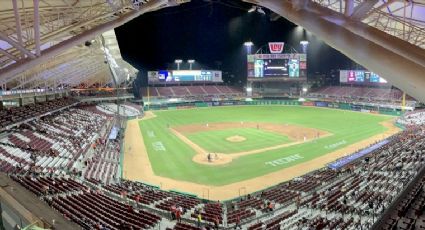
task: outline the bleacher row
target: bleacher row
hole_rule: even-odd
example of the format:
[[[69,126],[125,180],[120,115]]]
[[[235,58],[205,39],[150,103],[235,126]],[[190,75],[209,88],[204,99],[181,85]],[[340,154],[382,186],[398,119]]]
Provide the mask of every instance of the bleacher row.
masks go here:
[[[421,125],[425,124],[425,110],[421,109],[422,110],[416,110],[408,112],[407,112],[397,119],[397,123],[401,124],[405,126],[410,126]]]
[[[139,110],[136,109],[135,106],[132,106],[128,105],[129,103],[125,104],[120,104],[119,107],[119,111],[121,116],[128,117],[138,116],[141,115]],[[107,114],[112,115],[116,114],[118,111],[117,104],[113,103],[101,103],[96,106],[96,107],[99,111],[103,111],[102,112]]]
[[[93,155],[90,160],[87,161],[87,168],[85,169],[84,178],[90,179],[108,184],[117,178],[116,177],[118,172],[118,168],[120,157],[120,147],[119,143],[115,140],[110,140],[104,144],[98,144],[92,149]]]
[[[54,110],[59,109],[63,107],[71,105],[78,101],[72,98],[62,98],[64,99],[55,100],[33,104],[26,105],[19,107],[14,107],[0,110],[0,129],[4,128],[14,123],[20,122],[30,118],[35,117]]]
[[[142,88],[141,91],[143,96],[148,96],[148,89],[149,91],[149,96],[156,97],[175,97],[190,96],[213,95],[238,95],[243,93],[241,88],[231,86],[215,85],[206,85],[204,86],[178,86],[156,87]]]
[[[365,99],[371,98],[374,100],[388,100],[392,101],[394,100],[398,101],[402,100],[403,92],[398,89],[363,87],[336,86],[329,86],[327,87],[323,87],[315,90],[310,93],[311,94],[322,96],[328,96],[340,98],[367,98]]]
[[[422,178],[414,187],[411,192],[406,195],[397,207],[393,210],[391,210],[390,216],[384,222],[381,229],[387,230],[396,228],[397,229],[407,230],[410,229],[425,229],[425,218],[424,214],[425,200],[425,195],[424,186],[425,178]]]
[[[57,175],[81,171],[86,152],[90,147],[100,136],[100,131],[106,124],[111,122],[111,118],[100,114],[94,113],[83,108],[71,108],[42,118],[37,120],[33,120],[1,134],[0,141],[0,156],[8,165],[1,170],[4,172],[10,173],[24,170],[39,173],[51,173]],[[116,149],[112,149],[114,153],[109,152],[108,155],[115,154],[113,160],[118,161]]]
[[[63,213],[70,219],[78,223],[85,229],[96,229],[96,226],[102,225],[102,226],[112,230],[131,229],[148,229],[152,228],[159,223],[161,217],[146,211],[139,209],[136,211],[131,208],[132,207],[112,199],[105,195],[93,192],[80,192],[80,193],[57,196],[52,199],[51,203],[52,207]]]

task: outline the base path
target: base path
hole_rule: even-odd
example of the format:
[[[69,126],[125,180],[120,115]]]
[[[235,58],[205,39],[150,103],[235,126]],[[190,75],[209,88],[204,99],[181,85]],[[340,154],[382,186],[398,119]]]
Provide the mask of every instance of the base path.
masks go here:
[[[227,200],[249,193],[255,192],[305,174],[325,166],[336,159],[345,156],[385,138],[390,137],[401,130],[393,125],[393,121],[386,121],[381,124],[388,128],[385,132],[335,151],[302,163],[271,173],[258,177],[234,183],[221,186],[212,186],[176,180],[155,175],[152,169],[139,126],[139,120],[135,119],[128,121],[125,133],[124,148],[123,177],[126,179],[144,182],[160,186],[163,190],[177,190],[195,194],[203,198],[213,200]]]

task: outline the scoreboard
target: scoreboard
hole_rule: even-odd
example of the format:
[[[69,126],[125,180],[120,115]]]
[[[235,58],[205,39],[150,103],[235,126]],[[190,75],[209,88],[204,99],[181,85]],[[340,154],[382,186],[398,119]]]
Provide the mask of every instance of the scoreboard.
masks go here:
[[[361,70],[340,70],[340,83],[357,84],[386,84],[387,82],[386,80],[375,73],[369,71]]]
[[[301,54],[295,53],[293,54],[256,54],[247,56],[248,64],[248,79],[265,79],[269,78],[280,79],[292,79],[307,78],[307,65],[306,54]]]
[[[171,71],[167,70],[162,70],[158,71],[148,71],[148,83],[168,83],[189,82],[222,82],[222,72],[214,70],[175,70]]]

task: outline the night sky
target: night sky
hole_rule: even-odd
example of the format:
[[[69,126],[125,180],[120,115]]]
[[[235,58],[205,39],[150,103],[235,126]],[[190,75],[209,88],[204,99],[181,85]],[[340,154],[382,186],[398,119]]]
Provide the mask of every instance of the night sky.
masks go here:
[[[255,12],[251,13],[246,12],[252,5],[236,1],[216,1],[192,0],[192,2],[150,13],[143,15],[120,27],[115,30],[123,58],[135,67],[139,69],[141,78],[146,78],[146,70],[175,69],[174,59],[181,59],[186,60],[193,59],[197,61],[193,68],[214,69],[223,70],[223,77],[226,82],[232,79],[233,82],[243,81],[246,76],[246,49],[242,43],[252,41],[255,45],[250,52],[254,53],[261,47],[267,48],[267,41],[284,41],[286,49],[293,48],[301,52],[299,42],[306,39],[310,42],[308,50],[308,71],[310,76],[315,72],[327,73],[332,69],[352,68],[355,64],[345,56],[327,45],[308,32],[283,18],[276,21],[270,21],[271,12],[264,8],[266,15]],[[181,69],[188,68],[188,64],[181,66]]]

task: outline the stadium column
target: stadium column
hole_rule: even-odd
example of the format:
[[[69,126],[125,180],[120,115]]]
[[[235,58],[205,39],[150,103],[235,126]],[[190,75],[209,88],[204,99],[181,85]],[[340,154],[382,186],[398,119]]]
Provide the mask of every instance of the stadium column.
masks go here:
[[[38,103],[37,102],[37,96],[34,96],[34,104]]]
[[[20,108],[23,104],[23,99],[21,96],[18,100],[19,106]]]
[[[253,91],[252,86],[252,82],[250,81],[247,82],[246,92],[246,96],[248,97],[252,97],[252,89]]]
[[[4,107],[3,106],[3,101],[0,101],[0,109],[1,111]]]

